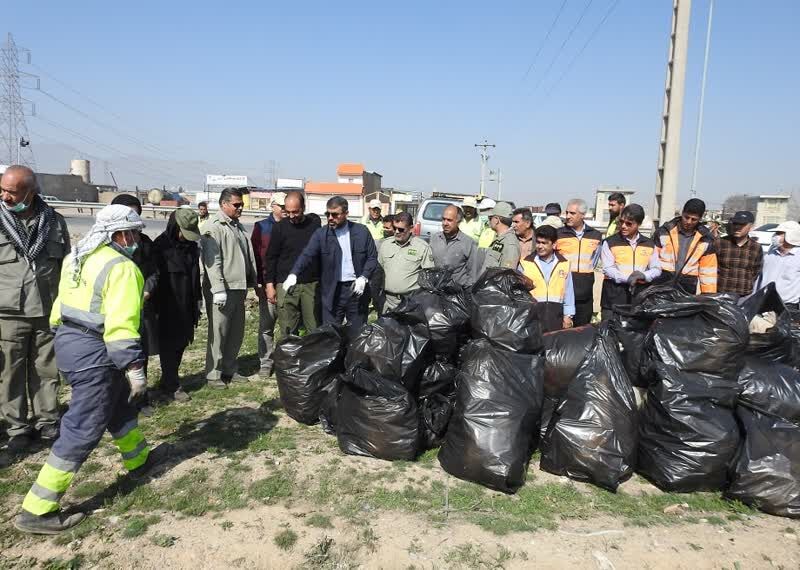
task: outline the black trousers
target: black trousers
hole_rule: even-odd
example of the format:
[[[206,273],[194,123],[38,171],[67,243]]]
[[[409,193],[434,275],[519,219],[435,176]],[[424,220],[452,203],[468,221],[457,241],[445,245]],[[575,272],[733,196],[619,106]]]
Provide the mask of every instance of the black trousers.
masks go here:
[[[368,283],[361,297],[353,294],[352,289],[354,282],[349,282],[341,282],[336,285],[332,306],[327,306],[323,302],[323,323],[342,324],[343,320],[346,318],[348,324],[353,326],[355,331],[360,329],[367,321],[370,300],[371,298],[370,287]]]
[[[587,300],[576,300],[575,305],[576,311],[573,320],[573,327],[579,327],[590,323],[593,315],[593,299],[591,298]]]
[[[180,388],[179,375],[179,369],[186,346],[175,346],[162,342],[160,357],[160,361],[162,373],[160,385],[163,392],[170,393],[174,393]]]

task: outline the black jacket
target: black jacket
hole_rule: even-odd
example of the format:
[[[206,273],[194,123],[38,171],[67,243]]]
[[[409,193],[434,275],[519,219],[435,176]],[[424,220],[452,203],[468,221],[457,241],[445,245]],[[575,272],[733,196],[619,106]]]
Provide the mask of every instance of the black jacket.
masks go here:
[[[161,278],[155,304],[159,315],[159,335],[162,348],[184,348],[194,340],[194,330],[199,320],[200,314],[199,303],[202,299],[198,245],[194,242],[179,241],[177,237],[177,223],[171,218],[166,229],[155,241],[154,246],[157,253]]]
[[[306,215],[304,221],[300,224],[293,224],[287,217],[272,227],[269,245],[266,253],[265,272],[266,282],[275,284],[282,283],[290,273],[294,264],[316,231],[320,229],[321,223],[319,216],[312,213]],[[314,261],[307,266],[303,272],[297,275],[299,283],[311,283],[319,281],[319,261]]]
[[[144,303],[140,331],[142,338],[144,350],[147,355],[153,355],[158,354],[158,314],[154,300],[158,293],[160,277],[158,254],[150,237],[143,233],[140,236],[139,246],[133,254],[132,259],[142,273],[144,280],[144,292],[150,295],[149,300]]]

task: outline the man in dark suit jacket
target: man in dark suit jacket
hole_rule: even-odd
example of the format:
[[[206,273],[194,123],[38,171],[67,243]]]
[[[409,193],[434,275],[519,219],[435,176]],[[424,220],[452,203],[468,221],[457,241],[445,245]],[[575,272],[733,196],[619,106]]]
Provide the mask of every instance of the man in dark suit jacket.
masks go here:
[[[377,266],[377,249],[373,238],[364,225],[347,221],[348,203],[344,197],[334,196],[326,203],[327,226],[316,231],[294,265],[290,274],[282,284],[286,292],[297,284],[297,275],[319,259],[321,271],[320,281],[323,323],[341,324],[345,316],[348,323],[358,328],[366,322],[370,297],[368,289],[370,279]]]

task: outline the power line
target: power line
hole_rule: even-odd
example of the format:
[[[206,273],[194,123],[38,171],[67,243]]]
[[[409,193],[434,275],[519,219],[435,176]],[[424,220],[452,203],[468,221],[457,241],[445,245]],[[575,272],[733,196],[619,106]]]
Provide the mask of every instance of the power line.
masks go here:
[[[567,3],[567,0],[563,0],[561,5],[545,36],[540,45],[533,59],[527,69],[520,82],[520,83],[524,83],[537,61],[543,49],[555,28]]]
[[[563,73],[559,77],[551,86],[545,95],[548,97],[569,72],[576,62],[584,52],[616,8],[620,0],[614,0],[611,4],[603,17],[594,29],[579,51],[575,54],[566,67]]]
[[[541,76],[539,81],[530,93],[532,95],[537,91],[559,58],[569,40],[570,40],[588,12],[589,9],[593,2],[593,0],[588,0],[581,13],[577,21],[570,30],[544,74]]]
[[[20,52],[25,52],[30,60],[30,51],[24,48],[18,48],[15,43],[12,34],[8,33],[6,42],[0,49],[0,115],[0,139],[5,147],[2,158],[9,164],[22,163],[35,170],[36,166],[28,134],[25,117],[24,103],[28,102],[21,97],[20,77],[25,74],[19,70],[19,62]]]

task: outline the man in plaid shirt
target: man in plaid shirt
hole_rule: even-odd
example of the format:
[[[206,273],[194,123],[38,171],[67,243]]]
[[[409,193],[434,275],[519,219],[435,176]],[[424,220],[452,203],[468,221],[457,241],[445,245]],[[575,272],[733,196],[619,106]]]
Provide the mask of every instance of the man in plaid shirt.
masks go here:
[[[756,240],[748,237],[755,221],[752,213],[748,211],[737,211],[729,222],[728,235],[720,239],[717,243],[718,275],[718,293],[733,293],[743,296],[751,294],[755,283],[761,273],[763,262],[763,255],[761,246]]]

